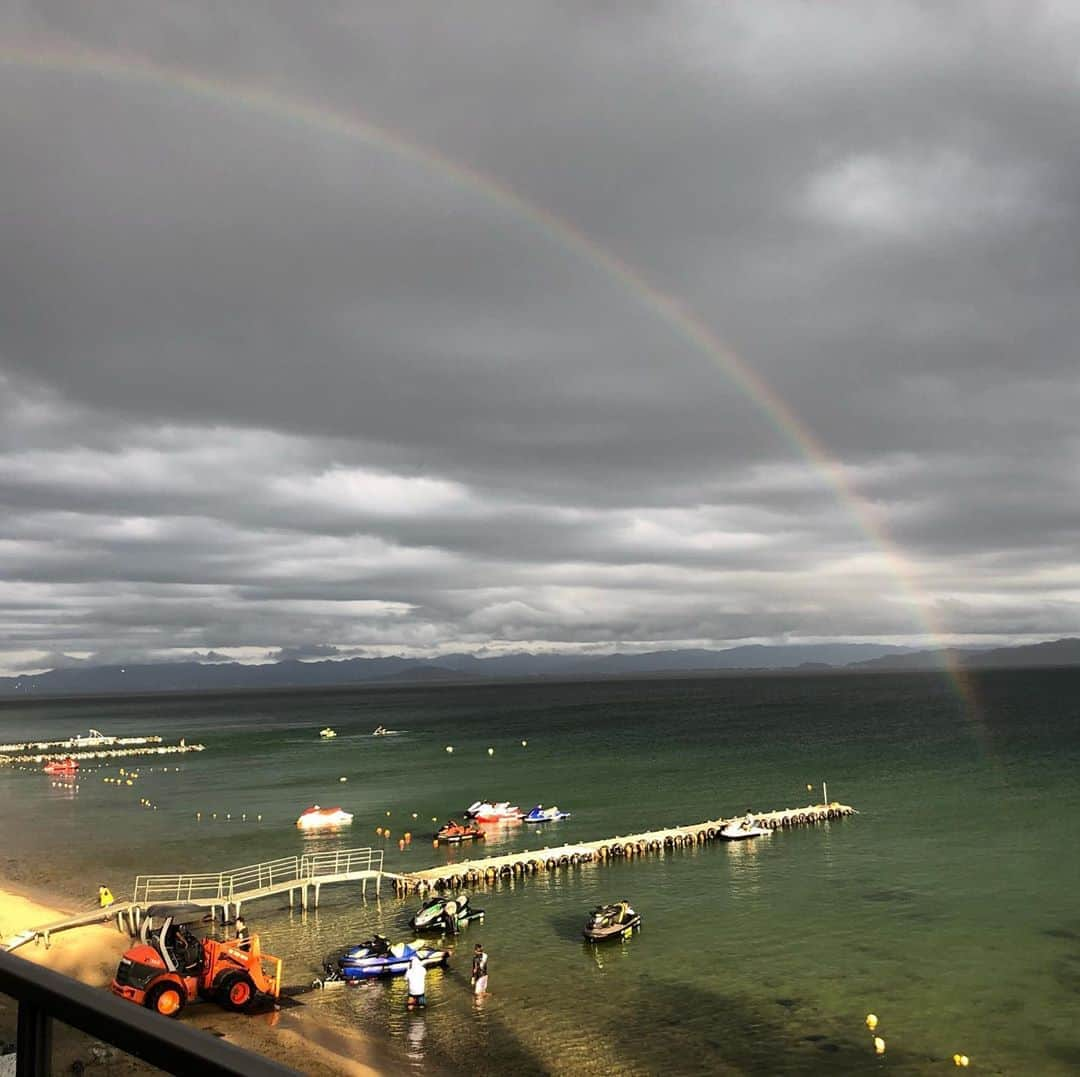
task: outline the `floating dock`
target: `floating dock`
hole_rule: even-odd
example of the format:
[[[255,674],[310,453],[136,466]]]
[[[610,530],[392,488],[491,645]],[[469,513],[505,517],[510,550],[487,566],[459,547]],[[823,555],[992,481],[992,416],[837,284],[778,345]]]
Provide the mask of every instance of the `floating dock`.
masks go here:
[[[69,759],[78,761],[115,759],[142,756],[182,754],[205,751],[205,746],[201,744],[187,744],[169,745],[159,744],[151,746],[94,750],[72,751],[57,753],[45,753],[14,755],[0,754],[0,766],[16,767],[27,764],[38,764]]]
[[[719,834],[725,827],[747,817],[745,812],[737,816],[598,840],[446,864],[433,868],[399,875],[392,880],[397,897],[463,888],[473,889],[505,879],[572,868],[584,863],[603,863],[609,860],[664,855],[673,850],[725,840]],[[842,819],[858,813],[853,807],[835,802],[761,813],[752,812],[755,825],[768,830],[784,829]]]

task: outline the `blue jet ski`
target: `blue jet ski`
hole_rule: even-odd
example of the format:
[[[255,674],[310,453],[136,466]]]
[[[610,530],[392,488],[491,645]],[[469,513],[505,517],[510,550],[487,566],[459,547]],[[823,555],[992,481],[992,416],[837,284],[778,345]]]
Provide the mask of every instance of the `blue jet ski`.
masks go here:
[[[540,823],[554,821],[558,821],[570,817],[570,812],[561,811],[555,806],[545,809],[540,805],[536,805],[528,814],[524,816],[522,821],[525,823]]]
[[[449,957],[449,951],[427,946],[420,940],[391,944],[382,936],[377,936],[355,947],[349,948],[337,958],[336,969],[328,965],[328,971],[347,981],[351,981],[403,974],[407,971],[412,957],[416,956],[426,968],[446,964]]]

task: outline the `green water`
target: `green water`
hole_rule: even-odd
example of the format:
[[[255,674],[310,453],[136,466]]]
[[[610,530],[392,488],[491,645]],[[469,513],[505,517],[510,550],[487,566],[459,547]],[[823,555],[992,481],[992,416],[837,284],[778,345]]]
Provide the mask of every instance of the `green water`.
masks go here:
[[[317,849],[386,844],[388,868],[415,868],[474,853],[431,849],[432,815],[444,820],[478,797],[560,805],[574,817],[542,830],[513,827],[485,843],[489,853],[602,837],[727,814],[805,804],[826,779],[830,796],[860,809],[852,820],[782,832],[752,842],[710,846],[515,881],[473,896],[488,917],[462,934],[448,972],[430,973],[427,1011],[407,1015],[401,982],[303,995],[304,1005],[331,1024],[357,1025],[390,1037],[389,1069],[481,1073],[926,1073],[952,1071],[952,1053],[966,1053],[979,1073],[1067,1074],[1080,1068],[1080,911],[1077,906],[1080,823],[1080,672],[986,674],[975,682],[976,707],[963,706],[949,683],[935,676],[818,676],[484,686],[41,703],[0,707],[0,739],[60,738],[92,726],[111,733],[153,732],[207,744],[207,752],[152,763],[132,788],[104,783],[118,765],[82,776],[77,792],[36,773],[0,772],[5,878],[55,887],[88,904],[101,880],[123,894],[136,872],[209,871]],[[324,890],[321,909],[303,914],[264,901],[244,910],[269,949],[285,957],[287,983],[310,982],[326,952],[377,931],[403,939],[414,902],[367,898],[345,887]],[[629,941],[588,948],[579,933],[591,905],[627,897],[643,915],[643,930]],[[351,833],[305,837],[292,824],[314,801],[356,813]],[[477,939],[491,954],[491,995],[478,1007],[468,992],[468,954]],[[888,1052],[875,1058],[863,1016],[877,1012]],[[371,738],[378,724],[404,731],[395,737]],[[416,837],[403,855],[396,840],[408,828]],[[328,743],[316,735],[328,723],[340,734]],[[389,844],[375,837],[379,824],[392,828]]]

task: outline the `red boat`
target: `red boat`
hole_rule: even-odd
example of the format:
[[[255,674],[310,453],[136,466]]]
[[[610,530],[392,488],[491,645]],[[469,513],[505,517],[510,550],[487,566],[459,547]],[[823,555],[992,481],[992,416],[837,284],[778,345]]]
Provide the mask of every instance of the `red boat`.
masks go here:
[[[69,776],[77,774],[80,766],[79,762],[69,756],[62,760],[51,761],[45,764],[43,768],[43,772],[48,774]]]
[[[436,839],[439,843],[446,843],[453,844],[471,840],[484,840],[485,835],[480,827],[469,824],[463,825],[451,820],[437,832]]]

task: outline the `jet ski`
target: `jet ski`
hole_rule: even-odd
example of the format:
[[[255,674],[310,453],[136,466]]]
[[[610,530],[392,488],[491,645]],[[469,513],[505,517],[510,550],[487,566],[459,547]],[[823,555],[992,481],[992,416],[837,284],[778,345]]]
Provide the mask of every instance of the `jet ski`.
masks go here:
[[[404,974],[408,968],[413,956],[417,957],[425,967],[445,965],[449,957],[449,951],[428,946],[420,940],[390,944],[384,936],[378,935],[359,945],[348,949],[338,956],[335,962],[327,963],[328,979],[340,978],[347,981],[352,981]]]
[[[484,840],[485,834],[481,828],[473,824],[460,824],[452,819],[437,832],[435,838],[439,843],[454,844],[472,840]]]
[[[764,835],[770,832],[766,829],[756,826],[752,816],[748,815],[744,819],[732,822],[720,831],[720,837],[726,840],[740,840]]]
[[[616,903],[600,906],[593,909],[589,919],[582,932],[587,940],[598,941],[630,935],[641,924],[641,917],[625,900]]]
[[[526,823],[540,823],[552,821],[558,821],[570,817],[571,813],[562,811],[555,806],[545,809],[541,805],[537,805],[521,820]]]
[[[519,807],[508,802],[500,802],[476,801],[465,810],[465,815],[479,822],[490,822],[521,821],[523,814]]]
[[[434,896],[426,902],[410,921],[410,926],[416,931],[436,931],[454,933],[463,925],[473,920],[482,920],[485,914],[483,910],[473,909],[469,904],[468,894],[463,893],[453,898],[445,896]]]

